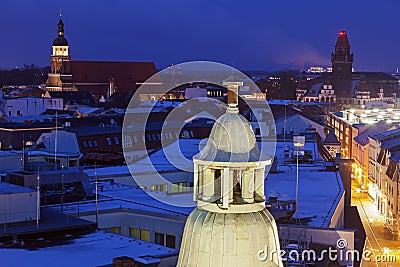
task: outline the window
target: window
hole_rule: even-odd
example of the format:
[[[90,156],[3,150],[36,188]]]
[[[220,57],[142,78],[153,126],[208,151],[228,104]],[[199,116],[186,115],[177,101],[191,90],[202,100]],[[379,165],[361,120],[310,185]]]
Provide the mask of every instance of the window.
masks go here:
[[[147,133],[148,141],[152,141],[151,136],[152,135],[148,134]]]
[[[90,148],[93,147],[93,144],[91,140],[89,140],[88,143],[88,145]]]
[[[261,133],[260,132],[260,128],[256,128],[255,131],[255,135],[260,135]]]
[[[134,228],[130,227],[130,236],[134,238],[140,239],[140,229],[136,228]]]
[[[131,237],[139,239],[150,242],[150,232],[149,230],[145,230],[137,228],[130,227],[129,229]]]
[[[166,242],[165,246],[172,248],[175,248],[175,236],[171,235],[168,235],[167,233],[166,238]]]
[[[123,147],[132,147],[132,140],[130,136],[126,135],[125,137],[124,135],[124,142]],[[135,136],[134,137],[135,139]]]
[[[116,136],[112,139],[114,139],[114,143],[115,145],[119,145],[119,140],[117,136]]]
[[[106,141],[107,145],[111,146],[112,145],[111,140],[111,138],[110,137],[106,137]]]
[[[87,148],[87,142],[86,141],[82,141],[83,147],[86,148]]]
[[[21,114],[20,110],[17,110],[17,116],[20,116]]]
[[[108,228],[104,228],[105,231],[114,233],[119,234],[121,233],[121,227],[110,227]]]
[[[176,239],[174,235],[172,235],[161,233],[157,233],[156,231],[155,236],[155,243],[160,245],[165,246],[172,248],[175,248],[175,239]]]
[[[164,236],[166,236],[162,233],[157,233],[156,231],[155,236],[155,243],[160,245],[164,246],[164,242],[165,240]]]
[[[96,147],[98,146],[97,140],[93,140],[93,144],[95,148]]]
[[[137,137],[135,136],[133,136],[133,139],[136,144],[138,141]]]
[[[140,239],[146,241],[150,242],[150,231],[146,230],[140,230]]]

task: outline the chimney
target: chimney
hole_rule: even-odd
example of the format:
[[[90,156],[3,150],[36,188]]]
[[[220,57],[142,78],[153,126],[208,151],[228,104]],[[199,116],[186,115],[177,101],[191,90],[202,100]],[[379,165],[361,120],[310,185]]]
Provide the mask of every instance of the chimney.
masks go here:
[[[127,256],[119,256],[121,257],[114,258],[112,263],[112,267],[135,267],[135,263],[134,259]]]

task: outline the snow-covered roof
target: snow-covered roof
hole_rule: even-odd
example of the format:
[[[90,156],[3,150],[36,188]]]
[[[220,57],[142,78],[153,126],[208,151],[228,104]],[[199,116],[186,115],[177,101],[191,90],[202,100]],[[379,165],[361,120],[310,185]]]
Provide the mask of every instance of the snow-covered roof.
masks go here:
[[[7,194],[26,193],[34,192],[36,190],[25,187],[19,186],[13,184],[2,182],[0,182],[0,195]]]
[[[309,226],[316,227],[328,227],[334,211],[340,199],[344,193],[344,191],[340,176],[337,172],[330,172],[322,171],[324,166],[309,165],[301,164],[299,167],[299,180],[298,203],[298,218],[310,218]],[[285,166],[278,166],[278,173],[269,173],[265,182],[265,195],[268,197],[277,195],[280,200],[294,200],[296,196],[296,164],[292,164]]]
[[[87,234],[71,241],[70,243],[61,245],[51,245],[55,241],[50,240],[48,247],[39,248],[35,250],[21,249],[0,249],[1,265],[4,266],[30,266],[56,266],[60,267],[81,266],[103,266],[112,263],[113,258],[124,256],[132,257],[135,261],[142,262],[146,260],[146,256],[150,256],[154,259],[178,255],[177,250],[129,237],[103,231],[98,231],[93,233]]]
[[[193,200],[192,192],[166,196],[165,193],[151,190],[145,191],[142,188],[119,184],[106,182],[99,182],[99,199],[98,206],[100,211],[122,208],[131,210],[138,214],[143,213],[149,214],[150,213],[154,216],[164,217],[169,216],[175,219],[186,218],[190,213],[196,204]],[[83,201],[79,202],[79,206],[71,204],[68,206],[69,210],[69,213],[74,213],[83,212],[92,212],[96,210],[95,200],[90,201]],[[191,206],[181,207],[167,204],[165,200],[171,200],[172,197],[176,203],[182,202],[187,205],[191,203]],[[153,198],[151,195],[157,196],[157,199]],[[59,206],[53,208],[59,210]]]
[[[38,144],[42,143],[48,151],[60,153],[68,153],[79,154],[80,151],[77,139],[75,133],[68,132],[63,130],[54,131],[54,130],[49,133],[42,133],[42,134],[37,141],[37,145]],[[57,147],[56,146],[57,143]]]
[[[393,124],[388,124],[388,123],[384,121],[380,121],[375,124],[374,124],[364,131],[357,135],[354,139],[357,143],[363,146],[368,144],[369,142],[368,136],[384,132],[388,130],[393,127],[394,127]]]

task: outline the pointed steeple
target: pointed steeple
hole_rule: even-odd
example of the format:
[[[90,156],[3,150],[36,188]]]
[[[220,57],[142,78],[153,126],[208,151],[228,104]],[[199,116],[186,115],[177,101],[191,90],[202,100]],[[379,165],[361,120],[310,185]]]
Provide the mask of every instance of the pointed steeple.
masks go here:
[[[350,49],[350,43],[346,31],[341,30],[338,35],[334,50],[334,53],[331,54],[332,70],[332,79],[333,87],[339,97],[351,97],[353,93],[352,90],[352,73],[353,55]]]
[[[336,50],[337,48],[344,49],[342,48],[349,49],[350,49],[350,44],[347,35],[346,31],[342,30],[341,30],[338,35],[337,41],[335,45]]]
[[[66,38],[64,36],[64,24],[62,20],[62,13],[60,8],[60,18],[58,24],[58,35],[56,39],[54,39],[53,44],[53,46],[68,46],[68,42]]]

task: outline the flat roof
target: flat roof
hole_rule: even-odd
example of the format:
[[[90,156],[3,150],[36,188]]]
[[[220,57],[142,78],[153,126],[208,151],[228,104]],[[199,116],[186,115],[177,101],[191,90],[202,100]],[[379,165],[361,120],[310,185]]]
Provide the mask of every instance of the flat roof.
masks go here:
[[[186,221],[187,217],[194,208],[196,204],[193,200],[192,193],[185,193],[168,196],[160,192],[150,191],[146,192],[141,188],[120,184],[116,184],[108,182],[99,182],[99,194],[98,205],[99,211],[113,210],[122,208],[131,210],[138,214],[145,214],[163,218],[167,217],[173,219]],[[78,208],[80,214],[84,214],[86,212],[91,213],[96,210],[96,204],[94,199],[89,201],[81,201],[78,203],[67,203],[68,207],[69,213],[78,213]],[[191,204],[191,207],[181,207],[168,204],[165,202],[173,197],[175,203],[185,203],[186,205]],[[55,205],[51,208],[56,211],[60,210],[60,205]],[[157,194],[158,200],[150,196],[152,194]],[[166,200],[162,202],[163,198]]]
[[[36,190],[32,189],[16,185],[4,182],[0,182],[0,195],[9,194],[26,193],[30,193],[35,191]]]
[[[325,167],[321,164],[320,166],[316,165],[299,164],[298,205],[298,214],[299,218],[310,218],[309,226],[316,227],[328,227],[328,225],[338,202],[344,193],[344,188],[342,184],[340,176],[338,172],[325,172]],[[285,166],[281,165],[278,166],[278,173],[269,173],[266,178],[265,183],[265,193],[267,200],[269,196],[278,196],[278,200],[295,200],[296,196],[296,164],[289,164]]]
[[[114,257],[128,256],[139,262],[144,262],[153,259],[161,258],[178,255],[179,251],[152,243],[129,237],[99,230],[93,233],[84,235],[70,241],[70,243],[60,245],[53,239],[48,242],[48,246],[36,249],[36,250],[8,248],[0,249],[1,266],[26,266],[28,261],[30,266],[57,266],[61,267],[80,266],[101,266],[111,264]]]

